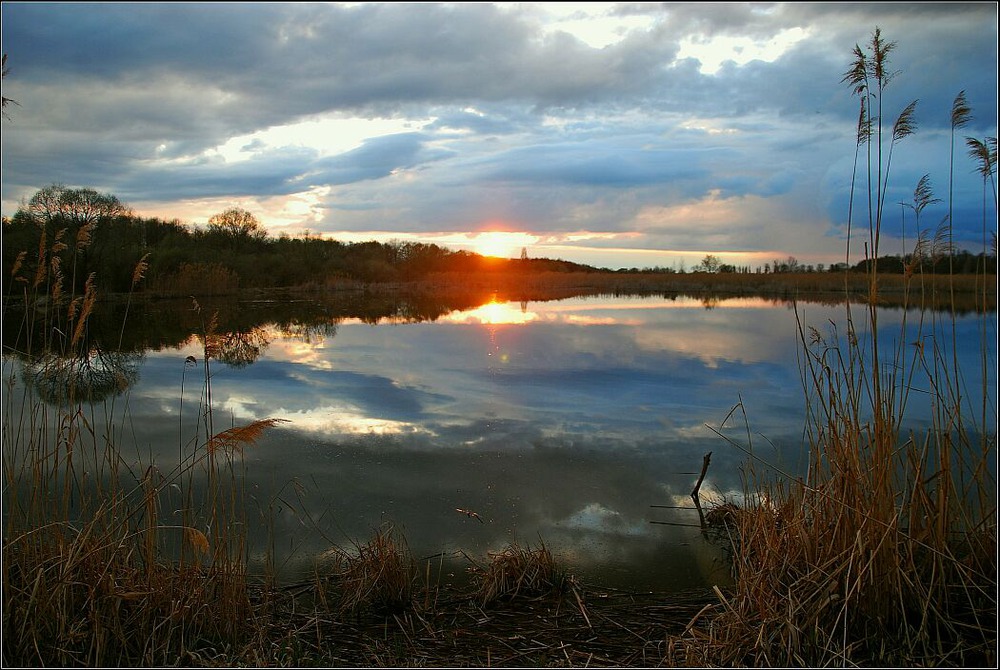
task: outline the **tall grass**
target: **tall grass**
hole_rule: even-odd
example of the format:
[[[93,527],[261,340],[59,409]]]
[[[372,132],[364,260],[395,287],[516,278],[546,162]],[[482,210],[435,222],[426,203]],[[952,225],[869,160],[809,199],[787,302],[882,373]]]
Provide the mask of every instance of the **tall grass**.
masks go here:
[[[88,321],[98,301],[97,278],[89,276],[82,295],[75,295],[62,270],[66,251],[74,257],[89,245],[88,231],[82,228],[72,248],[64,241],[65,229],[41,238],[32,275],[22,276],[19,263],[9,280],[26,307],[19,324],[4,323],[5,328],[16,327],[19,336],[4,354],[3,449],[3,662],[5,666],[111,666],[192,664],[224,653],[253,631],[254,622],[247,580],[247,545],[241,450],[278,421],[270,419],[216,432],[211,413],[210,332],[205,330],[199,433],[180,440],[178,463],[164,467],[129,441],[128,371],[88,335]],[[141,280],[146,261],[141,259],[133,276],[133,286]]]
[[[916,323],[905,313],[897,334],[878,324],[880,280],[875,262],[868,265],[869,296],[858,305],[848,301],[843,323],[824,332],[799,321],[803,383],[807,398],[808,472],[799,478],[751,459],[746,472],[746,507],[733,517],[735,588],[722,598],[722,612],[698,638],[700,659],[712,665],[792,666],[988,666],[997,663],[997,564],[996,399],[989,372],[997,369],[994,354],[983,345],[981,370],[960,369],[955,313],[920,310],[926,292],[949,294],[949,287],[911,271],[906,274],[908,300],[914,301]],[[844,79],[861,99],[860,143],[867,157],[868,238],[865,243],[866,258],[877,259],[893,146],[915,131],[914,102],[905,107],[889,135],[883,128],[884,93],[892,78],[887,64],[894,46],[876,29],[867,48],[855,47],[855,59]],[[921,180],[915,193],[915,212],[934,199],[928,181]],[[969,114],[961,95],[952,127],[960,127]],[[991,327],[995,336],[995,314],[981,314],[984,344]],[[950,251],[951,223],[933,237]],[[930,233],[918,235],[917,246],[932,247]],[[980,373],[983,380],[971,388],[965,374]],[[754,454],[750,430],[740,448]],[[924,419],[925,428],[907,428],[913,418]]]

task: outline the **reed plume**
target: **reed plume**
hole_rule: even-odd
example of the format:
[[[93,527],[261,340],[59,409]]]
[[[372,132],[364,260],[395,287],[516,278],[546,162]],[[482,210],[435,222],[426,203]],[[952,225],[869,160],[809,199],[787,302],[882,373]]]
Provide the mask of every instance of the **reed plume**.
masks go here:
[[[243,448],[256,442],[267,429],[289,420],[286,419],[269,418],[251,422],[244,426],[236,426],[216,434],[209,439],[206,446],[209,453],[214,453],[220,449],[228,453],[241,452]]]

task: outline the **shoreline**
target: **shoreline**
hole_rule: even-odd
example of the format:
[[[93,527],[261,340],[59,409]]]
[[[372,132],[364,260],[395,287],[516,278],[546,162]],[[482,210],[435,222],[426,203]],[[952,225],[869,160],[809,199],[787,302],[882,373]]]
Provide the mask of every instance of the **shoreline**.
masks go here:
[[[519,301],[548,301],[588,295],[658,295],[720,300],[752,297],[789,302],[815,302],[832,305],[845,303],[870,304],[871,285],[863,273],[791,273],[763,274],[548,272],[530,273],[478,272],[474,273],[443,273],[409,281],[365,282],[337,278],[304,286],[237,288],[222,292],[207,292],[193,296],[180,292],[146,290],[130,294],[102,294],[102,301],[231,298],[288,296],[318,298],[342,295],[375,295],[432,296],[438,300],[463,304],[478,300],[474,307],[488,302]],[[880,274],[874,303],[881,307],[946,310],[953,306],[959,313],[997,311],[997,275],[931,275],[907,277],[899,274]]]

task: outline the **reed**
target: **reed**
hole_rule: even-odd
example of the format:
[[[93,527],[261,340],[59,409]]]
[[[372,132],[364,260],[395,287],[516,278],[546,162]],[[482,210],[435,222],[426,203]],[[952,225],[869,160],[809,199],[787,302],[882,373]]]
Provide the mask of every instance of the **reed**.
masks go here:
[[[115,357],[91,339],[87,323],[99,298],[96,276],[88,277],[79,296],[61,272],[66,255],[85,251],[90,239],[83,229],[72,248],[64,243],[65,231],[45,235],[36,255],[34,277],[21,276],[16,265],[11,286],[20,286],[27,310],[17,327],[20,336],[4,360],[3,455],[4,499],[2,654],[4,666],[153,666],[203,663],[227,653],[253,632],[256,625],[248,589],[241,450],[279,420],[266,420],[216,433],[213,429],[207,347],[200,413],[203,432],[180,446],[178,463],[165,469],[128,443],[127,373],[106,364]],[[143,257],[133,273],[133,287],[141,280],[147,264]],[[95,395],[95,388],[105,386],[109,392]]]
[[[474,561],[470,569],[473,585],[473,596],[485,605],[519,597],[540,597],[561,591],[564,580],[557,570],[551,553],[542,542],[536,549],[513,542],[500,551],[490,553],[486,565],[482,567]]]
[[[334,567],[329,576],[339,592],[338,613],[359,616],[367,611],[383,614],[402,611],[412,605],[416,569],[404,537],[396,528],[390,525],[383,525],[374,532],[367,542],[356,542],[352,551],[335,548],[327,557],[334,559]],[[326,590],[320,585],[323,600],[327,600]]]
[[[970,389],[955,356],[954,313],[916,311],[916,324],[904,318],[898,334],[880,332],[876,305],[881,279],[872,263],[868,276],[871,298],[858,308],[847,301],[844,333],[832,325],[827,333],[799,322],[803,384],[807,399],[808,472],[800,478],[756,459],[748,426],[744,444],[729,440],[751,456],[745,472],[745,506],[741,513],[724,516],[733,533],[735,586],[730,594],[719,594],[721,611],[706,628],[691,635],[689,649],[700,662],[713,665],[789,666],[872,665],[889,667],[995,665],[997,661],[997,592],[996,407],[986,367],[989,352],[983,350],[982,386]],[[883,144],[880,122],[863,135],[869,159],[869,233],[866,251],[876,258],[893,145],[915,129],[912,103]],[[875,107],[881,119],[882,97],[889,80],[887,65],[892,47],[876,28],[867,50],[856,48],[854,65],[845,78],[862,98],[862,111]],[[920,303],[927,292],[948,293],[949,286],[909,272],[906,298]],[[905,428],[917,394],[929,402],[928,429]],[[928,182],[922,179],[914,196],[917,209],[934,199]],[[982,314],[984,330],[995,315]],[[959,121],[968,113],[961,104]]]

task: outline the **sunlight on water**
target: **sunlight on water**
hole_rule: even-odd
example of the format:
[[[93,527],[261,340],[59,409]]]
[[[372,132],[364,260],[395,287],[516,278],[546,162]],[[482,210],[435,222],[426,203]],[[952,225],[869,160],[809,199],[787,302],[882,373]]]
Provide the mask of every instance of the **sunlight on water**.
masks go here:
[[[443,323],[478,323],[494,325],[507,324],[524,324],[538,319],[539,315],[534,311],[529,311],[525,304],[491,302],[475,309],[450,313],[439,321]]]

